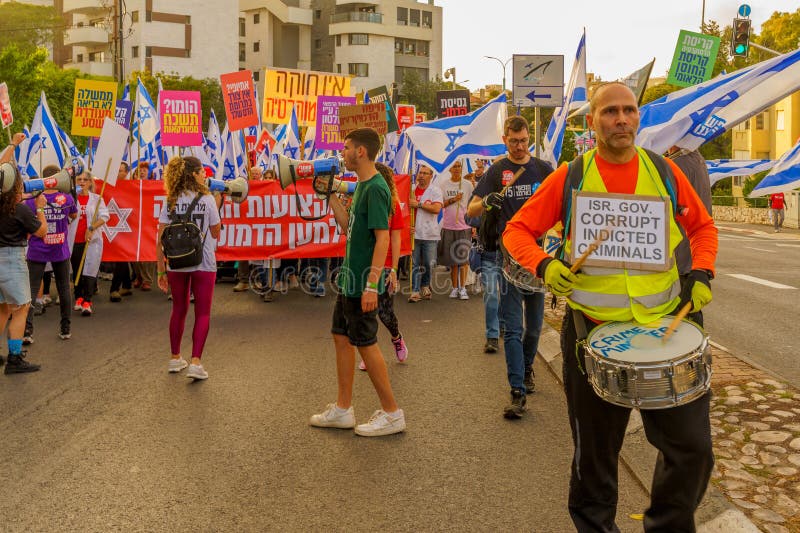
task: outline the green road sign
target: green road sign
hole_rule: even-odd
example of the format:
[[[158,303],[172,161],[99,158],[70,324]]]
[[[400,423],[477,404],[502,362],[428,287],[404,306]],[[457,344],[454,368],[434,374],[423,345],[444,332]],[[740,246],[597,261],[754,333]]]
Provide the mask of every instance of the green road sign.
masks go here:
[[[698,84],[710,79],[717,56],[720,44],[720,38],[712,35],[706,35],[685,30],[681,30],[675,51],[667,82],[671,84],[685,87]]]

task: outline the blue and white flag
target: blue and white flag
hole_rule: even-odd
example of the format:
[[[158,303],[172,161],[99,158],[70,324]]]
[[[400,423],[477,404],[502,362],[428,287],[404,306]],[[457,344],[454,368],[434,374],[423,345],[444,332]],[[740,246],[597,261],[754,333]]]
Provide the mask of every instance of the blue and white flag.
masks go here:
[[[800,48],[790,53],[775,57],[751,66],[669,94],[642,107],[640,111],[640,125],[635,144],[662,154],[674,145],[689,150],[694,150],[707,141],[714,138],[794,92],[800,89]]]
[[[776,160],[746,160],[718,159],[706,161],[707,169],[709,174],[711,187],[722,179],[733,176],[749,176],[770,169],[776,164]]]
[[[578,109],[587,102],[585,32],[580,40],[570,78],[565,91],[565,102],[563,106],[555,109],[542,144],[541,159],[551,164],[553,168],[557,168],[557,163],[562,151],[563,141],[568,116],[571,111]]]
[[[77,160],[84,169],[87,169],[87,163],[82,156],[76,147],[67,133],[59,127],[58,128],[59,135],[62,142],[68,153],[69,160]]]
[[[136,111],[135,113],[136,123],[133,128],[134,136],[139,138],[139,141],[142,146],[155,142],[156,135],[160,133],[160,127],[157,109],[145,87],[139,78],[138,80],[136,102]]]
[[[60,143],[59,127],[53,118],[48,106],[45,94],[42,90],[38,105],[36,109],[31,127],[31,138],[26,159],[28,163],[27,171],[30,176],[33,171],[35,176],[41,176],[41,169],[49,165],[55,165],[60,169],[64,167],[65,158]]]
[[[779,159],[771,171],[753,190],[748,197],[752,198],[755,197],[788,192],[800,186],[800,140],[796,145]]]
[[[293,105],[290,122],[285,130],[285,141],[282,154],[293,159],[300,159],[300,149],[299,130],[297,117],[295,108]]]
[[[210,111],[207,136],[205,138],[205,145],[208,156],[215,169],[218,167],[222,151],[222,140],[216,116],[213,107]]]
[[[502,141],[503,127],[507,114],[506,93],[501,94],[477,110],[465,115],[428,121],[414,125],[405,130],[405,134],[416,149],[414,155],[418,163],[424,163],[440,173],[450,167],[455,160],[465,157],[487,157],[492,158],[506,153],[506,148]]]

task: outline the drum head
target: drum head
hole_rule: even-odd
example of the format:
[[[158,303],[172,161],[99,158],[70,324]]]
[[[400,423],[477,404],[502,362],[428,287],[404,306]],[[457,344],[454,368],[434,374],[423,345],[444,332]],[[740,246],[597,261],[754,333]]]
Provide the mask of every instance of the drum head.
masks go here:
[[[611,322],[594,328],[588,336],[588,346],[591,352],[602,357],[619,361],[649,363],[668,361],[677,357],[689,354],[696,350],[702,345],[705,335],[699,325],[684,319],[665,343],[663,338],[673,318],[668,316],[646,325],[633,322]]]

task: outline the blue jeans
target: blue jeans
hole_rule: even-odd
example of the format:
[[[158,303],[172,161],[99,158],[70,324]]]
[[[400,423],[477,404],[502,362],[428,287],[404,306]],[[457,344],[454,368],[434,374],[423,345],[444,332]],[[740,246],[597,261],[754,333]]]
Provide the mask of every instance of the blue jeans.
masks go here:
[[[485,317],[486,338],[498,339],[500,332],[499,308],[500,306],[500,279],[502,275],[498,261],[499,252],[495,251],[493,252],[483,251],[481,255],[480,277],[483,288],[483,298]]]
[[[310,294],[317,296],[325,296],[325,282],[327,277],[328,267],[328,258],[313,258],[301,260],[308,270],[308,278],[307,278]]]
[[[416,239],[414,242],[413,256],[412,285],[412,292],[420,292],[420,287],[429,287],[431,284],[431,279],[434,263],[436,259],[438,241],[432,240],[422,240]]]
[[[523,383],[525,367],[532,366],[537,349],[543,323],[544,309],[544,293],[538,292],[531,294],[522,291],[510,283],[501,275],[500,279],[501,295],[501,312],[505,327],[504,342],[504,349],[506,358],[508,378],[511,389],[526,390]]]

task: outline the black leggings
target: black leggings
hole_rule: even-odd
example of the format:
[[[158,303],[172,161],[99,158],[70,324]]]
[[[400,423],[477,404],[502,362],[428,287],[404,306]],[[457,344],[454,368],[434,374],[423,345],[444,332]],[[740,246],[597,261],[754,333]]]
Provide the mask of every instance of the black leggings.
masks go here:
[[[113,276],[110,289],[110,292],[117,292],[120,288],[127,289],[131,289],[132,283],[130,271],[130,267],[128,262],[113,262]]]
[[[97,286],[97,277],[93,276],[87,276],[82,274],[78,283],[75,287],[74,293],[75,299],[81,298],[85,301],[91,303],[94,294]],[[74,282],[74,277],[78,271],[83,253],[86,243],[75,243],[73,247],[73,251],[70,259],[71,263],[73,276],[70,281]]]
[[[378,317],[390,333],[393,339],[397,339],[400,335],[398,320],[393,309],[393,294],[389,294],[388,287],[383,293],[379,295],[378,302]]]
[[[60,309],[61,325],[69,325],[72,308],[70,285],[70,264],[69,260],[55,262],[51,262],[58,292],[60,301],[59,305]],[[38,292],[42,281],[45,269],[47,263],[41,263],[28,260],[29,278],[31,289],[31,294],[35,296]],[[26,332],[32,334],[33,330],[33,306],[31,306],[28,311],[26,322]]]

